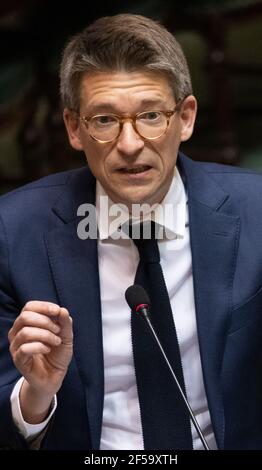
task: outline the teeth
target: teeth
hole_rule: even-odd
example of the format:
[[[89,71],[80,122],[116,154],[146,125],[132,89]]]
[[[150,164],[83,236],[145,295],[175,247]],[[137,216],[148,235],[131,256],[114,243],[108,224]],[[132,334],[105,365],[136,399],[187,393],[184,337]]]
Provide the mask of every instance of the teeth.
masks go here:
[[[138,166],[138,167],[127,169],[125,169],[126,172],[131,173],[136,173],[134,174],[139,173],[147,170],[150,168],[147,166]]]

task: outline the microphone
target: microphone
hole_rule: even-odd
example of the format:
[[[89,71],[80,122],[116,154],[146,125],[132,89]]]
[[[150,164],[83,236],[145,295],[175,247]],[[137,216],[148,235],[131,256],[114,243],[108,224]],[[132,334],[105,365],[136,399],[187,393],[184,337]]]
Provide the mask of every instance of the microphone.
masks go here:
[[[128,287],[125,293],[125,297],[128,304],[132,311],[133,311],[145,317],[148,317],[148,315],[150,304],[150,300],[148,295],[144,288],[142,286],[134,284]]]
[[[181,397],[185,404],[190,415],[190,418],[203,445],[205,450],[210,450],[199,425],[195,417],[192,409],[180,385],[178,380],[168,359],[157,335],[153,327],[149,316],[150,300],[148,294],[142,286],[134,284],[134,285],[128,287],[125,293],[125,297],[131,311],[141,316],[147,323],[158,345],[162,355],[172,375],[179,390]]]

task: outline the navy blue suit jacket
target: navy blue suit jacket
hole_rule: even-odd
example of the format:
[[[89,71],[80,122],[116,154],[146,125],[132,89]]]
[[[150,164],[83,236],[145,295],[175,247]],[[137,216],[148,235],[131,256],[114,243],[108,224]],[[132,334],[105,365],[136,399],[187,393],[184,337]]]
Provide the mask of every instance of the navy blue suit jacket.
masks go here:
[[[53,175],[35,182],[2,197],[0,203],[1,226],[0,233],[0,446],[25,448],[26,444],[14,427],[11,416],[10,395],[19,373],[12,364],[7,337],[8,331],[25,303],[30,300],[52,301],[66,307],[74,318],[74,355],[64,382],[58,394],[58,406],[42,444],[44,449],[98,449],[100,440],[103,403],[103,360],[100,297],[96,240],[80,240],[77,236],[77,208],[81,203],[95,203],[95,181],[87,167],[77,170]],[[195,301],[198,332],[205,387],[215,435],[219,449],[262,449],[262,176],[248,171],[220,165],[196,163],[181,154],[178,164],[188,190],[188,198]]]

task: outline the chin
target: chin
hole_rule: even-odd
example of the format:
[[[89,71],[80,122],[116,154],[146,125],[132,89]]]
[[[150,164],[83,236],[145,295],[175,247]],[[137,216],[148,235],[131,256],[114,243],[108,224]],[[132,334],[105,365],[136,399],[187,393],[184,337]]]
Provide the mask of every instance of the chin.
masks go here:
[[[118,194],[112,192],[112,196],[114,196],[110,198],[118,204],[124,204],[129,207],[133,204],[148,204],[153,205],[154,203],[155,202],[151,202],[155,200],[156,196],[155,192],[149,191],[145,191],[145,188],[134,188],[130,191],[129,192],[127,187],[125,192],[117,193]]]
[[[133,204],[143,205],[144,204],[153,205],[152,198],[153,197],[149,198],[149,196],[144,195],[146,196],[140,197],[134,197],[126,200],[125,204],[129,206],[131,206]]]

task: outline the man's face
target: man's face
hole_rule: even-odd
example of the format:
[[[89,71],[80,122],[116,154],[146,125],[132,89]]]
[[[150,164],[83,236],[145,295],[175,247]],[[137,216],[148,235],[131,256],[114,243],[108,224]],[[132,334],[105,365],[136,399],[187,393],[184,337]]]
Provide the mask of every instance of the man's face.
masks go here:
[[[161,202],[168,190],[173,176],[179,146],[181,141],[186,140],[191,136],[196,112],[196,99],[192,96],[185,99],[180,110],[171,117],[167,132],[156,140],[146,140],[139,136],[134,129],[131,121],[125,121],[120,136],[115,141],[108,143],[99,143],[90,137],[83,121],[76,119],[70,111],[65,110],[64,117],[71,144],[75,149],[84,150],[89,167],[93,174],[100,182],[111,199],[116,203],[123,203],[130,208],[133,203],[145,203],[152,204]],[[173,110],[176,104],[171,88],[166,78],[154,73],[128,72],[118,72],[114,73],[88,73],[82,78],[80,93],[80,116],[88,116],[111,113],[119,115],[133,115],[140,112],[159,110],[164,111]]]

